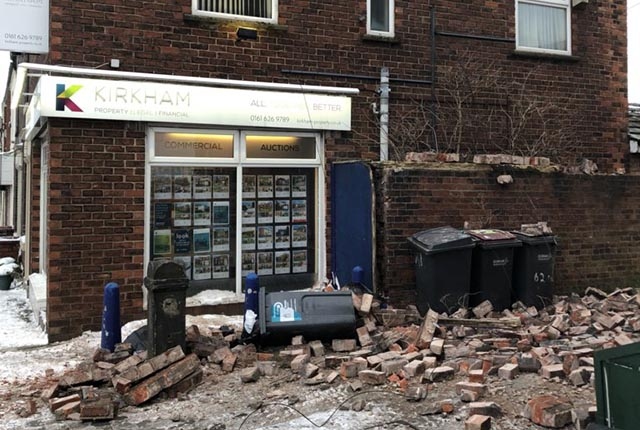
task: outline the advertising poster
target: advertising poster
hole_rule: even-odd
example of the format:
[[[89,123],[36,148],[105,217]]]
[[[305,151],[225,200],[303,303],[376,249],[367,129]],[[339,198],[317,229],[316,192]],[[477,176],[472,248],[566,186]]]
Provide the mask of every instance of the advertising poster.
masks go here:
[[[174,258],[173,256],[173,261],[178,264],[182,267],[188,279],[192,280],[192,261],[190,256],[175,256]]]
[[[171,217],[172,203],[154,203],[154,228],[162,228],[171,227]]]
[[[229,227],[213,227],[213,251],[228,251],[229,249],[230,238],[229,235]]]
[[[273,223],[273,201],[269,200],[267,201],[260,200],[258,203],[257,213],[258,217],[258,223],[262,224],[269,223]]]
[[[292,253],[292,273],[303,273],[307,271],[307,250],[293,250]]]
[[[212,264],[210,255],[202,255],[200,256],[194,256],[193,261],[193,279],[196,280],[211,279],[211,264]]]
[[[191,209],[192,207],[191,202],[180,202],[174,204],[174,226],[192,226],[192,218]]]
[[[191,232],[185,229],[181,229],[174,232],[174,252],[178,254],[191,253]]]
[[[243,175],[242,191],[242,195],[244,198],[255,199],[256,197],[257,186],[256,185],[256,175]]]
[[[213,175],[213,199],[229,199],[230,181],[230,177],[227,175]]]
[[[275,248],[281,249],[290,247],[290,225],[277,225],[275,228]]]
[[[290,221],[290,200],[275,200],[275,206],[274,217],[276,223],[282,223]]]
[[[273,249],[273,226],[258,226],[258,249]]]
[[[229,276],[229,255],[226,254],[222,255],[213,255],[213,270],[212,277],[213,279],[228,278]]]
[[[256,254],[252,252],[242,252],[242,276],[246,276],[252,272],[256,273]]]
[[[174,199],[190,199],[192,196],[192,179],[190,175],[178,175],[174,177],[173,185],[174,189]]]
[[[197,201],[193,203],[193,224],[197,226],[211,225],[211,203],[208,201]]]
[[[225,225],[229,224],[229,201],[224,201],[222,202],[213,202],[213,225]]]
[[[154,255],[162,255],[171,253],[171,229],[164,229],[162,230],[154,230],[153,239],[153,249]]]
[[[199,229],[194,229],[193,234],[194,252],[211,252],[210,229],[208,228],[201,228]]]
[[[242,205],[242,224],[256,224],[256,202],[252,200],[243,200]]]
[[[273,275],[273,252],[258,252],[258,275]]]
[[[274,190],[273,187],[273,176],[269,175],[258,175],[258,197],[263,198],[272,198]]]
[[[208,175],[204,176],[194,176],[193,190],[193,194],[194,198],[199,199],[212,199],[212,177]]]
[[[307,193],[306,176],[302,175],[292,175],[292,183],[291,187],[292,191],[292,197],[306,197]]]
[[[302,199],[292,200],[291,207],[292,205],[292,222],[306,222],[307,218],[307,211],[306,200]]]
[[[275,274],[287,274],[291,272],[290,267],[290,251],[276,251],[275,254]]]
[[[172,180],[171,176],[167,175],[159,175],[154,177],[153,182],[153,186],[154,198],[158,200],[168,199],[172,199]]]
[[[307,228],[306,224],[293,224],[292,227],[292,247],[307,247]]]
[[[290,197],[290,175],[276,175],[275,180],[275,193],[276,197]]]
[[[242,232],[242,250],[255,250],[256,246],[256,227],[243,227]]]

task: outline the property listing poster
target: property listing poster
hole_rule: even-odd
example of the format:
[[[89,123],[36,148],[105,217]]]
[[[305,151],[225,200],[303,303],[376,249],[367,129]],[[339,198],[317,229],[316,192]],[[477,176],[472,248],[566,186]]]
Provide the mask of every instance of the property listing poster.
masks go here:
[[[309,236],[310,232],[309,221],[309,199],[313,196],[308,174],[286,174],[286,169],[271,169],[274,174],[266,174],[264,169],[246,169],[242,176],[242,202],[241,206],[242,234],[241,244],[242,250],[242,275],[245,276],[253,270],[260,275],[280,275],[296,273],[306,273],[309,269]]]
[[[254,272],[262,276],[308,273],[313,270],[314,246],[314,176],[301,168],[246,168],[240,177],[234,176],[235,168],[171,167],[152,168],[151,185],[151,208],[152,250],[153,258],[170,258],[183,267],[187,276],[194,281],[233,279],[238,263],[242,277]],[[241,197],[240,212],[236,214],[236,196]],[[239,217],[241,230],[236,232],[236,221]],[[236,254],[236,246],[240,246],[240,253]],[[235,263],[236,255],[240,256],[240,261]]]
[[[152,251],[153,258],[169,258],[183,267],[188,278],[195,281],[229,278],[236,274],[233,268],[235,236],[235,222],[230,209],[235,207],[235,178],[232,173],[235,169],[211,168],[161,167],[152,169],[151,187],[152,200],[151,205]],[[247,243],[253,243],[252,251],[257,247],[257,235],[254,227],[252,236],[250,232],[245,233]],[[257,180],[254,175],[254,199],[256,195]]]

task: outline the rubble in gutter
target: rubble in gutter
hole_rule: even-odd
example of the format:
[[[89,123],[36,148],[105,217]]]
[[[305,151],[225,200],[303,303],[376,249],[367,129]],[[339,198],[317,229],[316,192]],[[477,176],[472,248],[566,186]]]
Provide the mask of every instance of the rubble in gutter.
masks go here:
[[[114,419],[122,408],[140,405],[158,396],[177,397],[197,387],[204,377],[203,369],[214,367],[222,372],[237,374],[243,383],[251,383],[286,369],[304,385],[347,384],[354,392],[370,386],[402,392],[408,401],[423,402],[422,414],[451,414],[462,401],[467,411],[465,429],[490,429],[491,421],[504,416],[504,406],[484,399],[491,380],[511,381],[526,373],[578,387],[592,386],[594,378],[593,350],[637,342],[640,331],[640,297],[632,288],[616,290],[611,294],[589,287],[583,296],[556,297],[554,304],[541,310],[516,303],[511,310],[495,313],[490,302],[485,302],[472,309],[461,309],[450,315],[428,312],[423,319],[414,307],[403,309],[381,308],[380,303],[370,294],[352,294],[355,309],[358,315],[357,339],[333,339],[329,344],[296,336],[288,346],[268,349],[239,343],[241,333],[220,329],[207,329],[203,333],[198,326],[187,327],[186,351],[176,347],[149,359],[144,352],[135,352],[130,344],[118,344],[114,352],[98,349],[91,360],[57,378],[49,374],[52,384],[40,394],[53,413],[61,419],[89,421]],[[560,428],[572,423],[576,429],[583,429],[595,414],[595,407],[586,408],[554,395],[531,396],[521,414],[532,422],[549,428]],[[425,399],[436,384],[453,383],[454,377],[457,399]],[[33,401],[29,409],[33,413],[37,407]]]

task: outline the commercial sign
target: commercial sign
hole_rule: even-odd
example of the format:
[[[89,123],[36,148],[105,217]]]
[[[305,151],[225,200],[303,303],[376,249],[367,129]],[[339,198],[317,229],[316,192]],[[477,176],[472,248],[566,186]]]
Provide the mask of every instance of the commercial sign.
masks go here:
[[[156,156],[179,157],[233,158],[233,135],[200,133],[157,132],[155,135],[155,143],[154,147]]]
[[[10,51],[24,53],[47,53],[49,49],[49,0],[0,0],[0,50]]]
[[[80,118],[90,119],[225,125],[320,130],[351,130],[351,101],[350,97],[305,93],[297,93],[191,86],[159,83],[73,78],[49,76],[42,76],[41,81],[41,115],[49,117]]]

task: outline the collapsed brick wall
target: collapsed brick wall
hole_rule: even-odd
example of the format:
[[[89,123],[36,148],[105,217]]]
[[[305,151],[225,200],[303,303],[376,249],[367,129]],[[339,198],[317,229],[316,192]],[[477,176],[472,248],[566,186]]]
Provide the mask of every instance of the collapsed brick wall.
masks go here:
[[[497,167],[469,165],[450,166],[380,163],[375,166],[376,200],[378,275],[393,304],[398,305],[415,303],[415,250],[406,239],[418,231],[445,225],[462,228],[465,221],[493,228],[515,229],[524,223],[547,221],[558,239],[555,273],[555,293],[583,292],[589,286],[607,289],[618,287],[638,286],[640,279],[640,229],[637,224],[640,217],[640,179],[636,176],[575,175],[501,166]],[[496,178],[502,174],[511,174],[514,183],[507,185],[498,185]]]
[[[431,79],[432,62],[430,32],[431,8],[417,7],[405,0],[395,1],[395,36],[392,40],[366,37],[366,2],[327,1],[310,4],[304,0],[279,3],[278,25],[251,23],[258,31],[258,41],[238,41],[235,33],[241,21],[203,19],[192,16],[192,0],[150,1],[73,2],[69,0],[52,0],[51,5],[51,46],[48,61],[54,64],[93,68],[104,67],[114,57],[121,61],[120,70],[177,75],[316,85],[358,87],[362,92],[353,99],[353,132],[347,135],[359,158],[373,160],[378,158],[378,121],[371,107],[374,102],[379,105],[378,80],[381,67],[389,67],[391,76],[390,117],[391,155],[401,159],[404,150],[451,149],[442,140],[453,125],[444,118],[438,124],[438,143],[430,137],[429,113],[419,109],[428,109],[431,102],[431,86],[424,82]],[[515,13],[513,0],[460,2],[448,0],[433,1],[437,31],[506,39],[502,41],[436,36],[437,98],[445,107],[453,102],[443,87],[449,71],[472,55],[477,61],[470,73],[474,76],[498,69],[501,82],[527,83],[527,93],[542,103],[559,103],[570,115],[576,130],[574,156],[595,159],[602,170],[609,171],[616,167],[628,166],[626,136],[626,9],[623,0],[582,4],[572,10],[572,57],[551,57],[515,54]],[[504,127],[507,118],[501,112],[513,103],[501,83],[468,102],[468,109],[486,112],[493,109],[493,127]],[[463,151],[493,152],[504,137],[492,135],[487,127],[481,130],[465,126]],[[290,71],[333,73],[366,76],[370,79],[296,74]],[[541,123],[533,121],[527,127],[535,134]]]
[[[87,330],[95,330],[101,327],[103,289],[106,282],[117,282],[120,287],[121,319],[125,322],[143,317],[141,284],[143,275],[144,239],[144,192],[145,134],[136,123],[50,119],[48,232],[49,242],[47,317],[49,340],[54,341],[71,338]]]

